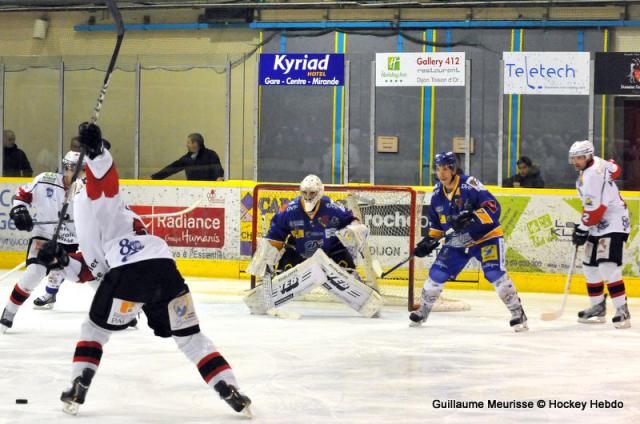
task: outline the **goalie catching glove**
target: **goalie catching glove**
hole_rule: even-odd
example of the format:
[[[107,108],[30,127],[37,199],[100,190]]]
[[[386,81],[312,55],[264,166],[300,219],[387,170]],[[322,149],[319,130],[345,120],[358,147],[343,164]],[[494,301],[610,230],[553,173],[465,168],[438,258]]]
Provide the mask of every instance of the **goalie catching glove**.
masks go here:
[[[249,265],[246,270],[247,273],[261,278],[267,271],[267,266],[272,270],[274,269],[281,256],[281,250],[271,244],[270,240],[263,238],[259,238],[257,241],[257,246],[256,251]]]
[[[348,250],[355,249],[360,252],[364,250],[366,241],[369,234],[368,228],[360,222],[355,221],[348,225],[343,229],[336,231],[336,235],[339,240]]]

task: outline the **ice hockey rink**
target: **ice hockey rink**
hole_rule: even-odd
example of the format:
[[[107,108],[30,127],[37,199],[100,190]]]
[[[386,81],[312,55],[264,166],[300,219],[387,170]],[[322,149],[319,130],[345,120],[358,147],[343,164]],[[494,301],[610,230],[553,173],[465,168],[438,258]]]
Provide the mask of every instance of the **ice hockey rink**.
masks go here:
[[[600,325],[577,324],[574,314],[588,302],[586,296],[570,296],[565,316],[556,321],[542,322],[539,313],[558,309],[561,295],[521,293],[530,326],[530,332],[516,334],[508,327],[508,313],[493,291],[444,291],[447,296],[463,300],[471,305],[471,311],[434,313],[423,328],[409,328],[406,309],[388,306],[380,319],[365,319],[340,304],[300,302],[284,309],[302,314],[298,320],[251,316],[237,294],[250,283],[243,281],[190,279],[202,328],[232,365],[242,389],[253,400],[253,423],[582,423],[640,423],[640,321],[628,330],[615,330],[609,321]],[[236,414],[203,383],[196,369],[176,347],[172,340],[155,338],[142,317],[139,327],[115,334],[105,347],[101,365],[84,404],[76,417],[62,413],[59,393],[69,385],[71,360],[81,322],[85,318],[93,292],[87,285],[64,283],[53,311],[32,310],[32,296],[19,311],[13,328],[0,337],[0,423],[96,423],[231,423],[250,422]],[[533,408],[490,408],[489,401],[532,401]],[[4,304],[18,275],[0,282],[0,299]],[[447,407],[447,401],[483,402],[482,408]],[[631,318],[640,316],[640,301],[631,298]],[[609,401],[616,408],[592,405],[592,401]],[[28,404],[15,404],[17,398],[28,398]],[[201,293],[204,286],[213,293]],[[584,410],[577,402],[587,402]]]

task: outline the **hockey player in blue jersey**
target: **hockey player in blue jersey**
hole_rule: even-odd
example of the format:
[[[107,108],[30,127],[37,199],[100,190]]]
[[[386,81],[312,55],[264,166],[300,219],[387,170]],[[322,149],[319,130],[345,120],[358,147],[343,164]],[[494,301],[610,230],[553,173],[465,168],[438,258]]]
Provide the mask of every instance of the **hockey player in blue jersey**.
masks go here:
[[[338,299],[363,315],[369,317],[376,316],[381,309],[382,299],[377,292],[362,282],[356,271],[353,256],[365,248],[369,229],[355,218],[353,213],[325,196],[321,180],[316,175],[308,175],[301,183],[299,196],[274,215],[267,236],[257,240],[257,249],[247,270],[250,274],[263,279],[263,283],[250,292],[245,301],[253,314],[263,314],[305,294],[320,285]],[[271,279],[275,270],[278,274]]]
[[[434,160],[434,167],[439,181],[434,188],[428,213],[430,226],[428,235],[415,247],[414,256],[425,257],[435,250],[443,237],[445,242],[429,272],[429,276],[422,291],[420,308],[409,315],[413,326],[418,326],[425,322],[434,304],[442,292],[444,283],[456,277],[471,258],[475,258],[480,262],[485,277],[495,288],[498,294],[511,313],[510,325],[517,332],[528,330],[527,319],[514,285],[505,268],[505,248],[502,229],[499,220],[501,209],[496,199],[475,177],[463,175],[458,167],[454,152],[438,153]]]

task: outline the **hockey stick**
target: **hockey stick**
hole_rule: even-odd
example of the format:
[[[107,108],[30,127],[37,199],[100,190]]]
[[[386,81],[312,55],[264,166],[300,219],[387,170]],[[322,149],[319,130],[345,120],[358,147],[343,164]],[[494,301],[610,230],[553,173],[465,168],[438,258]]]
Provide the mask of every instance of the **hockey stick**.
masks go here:
[[[142,218],[149,218],[154,219],[152,218],[167,217],[174,217],[183,215],[188,213],[192,211],[202,202],[203,198],[200,198],[193,204],[187,208],[176,212],[170,213],[149,214],[139,215]],[[39,225],[44,225],[57,224],[59,221],[43,221],[39,222],[37,221],[33,223],[34,226]],[[72,223],[75,221],[73,220],[68,220],[64,222]]]
[[[100,92],[90,120],[93,125],[97,122],[101,108],[102,107],[111,76],[115,66],[123,39],[124,35],[124,26],[123,21],[115,0],[105,0],[115,22],[117,30],[117,40],[108,68],[105,75],[103,85]],[[66,193],[62,208],[60,212],[60,216],[52,240],[54,243],[57,241],[61,228],[65,221],[64,217],[66,216],[70,201],[75,191],[75,182],[80,172],[86,151],[83,145],[81,149],[76,168],[73,173],[70,186]]]
[[[0,281],[4,280],[5,278],[24,267],[26,263],[26,261],[24,261],[12,269],[0,276]]]
[[[415,258],[415,254],[411,254],[409,257],[403,260],[385,272],[380,275],[380,278],[383,278],[411,260]],[[449,228],[445,233],[444,239],[445,238],[450,237],[455,231],[451,228]],[[439,240],[442,240],[438,238],[437,242],[439,245]]]
[[[579,246],[576,246],[573,257],[570,267],[565,286],[564,291],[562,302],[560,309],[554,312],[545,312],[541,314],[541,320],[546,321],[555,320],[561,317],[564,311],[569,292],[570,287],[572,278],[574,271],[578,253]]]

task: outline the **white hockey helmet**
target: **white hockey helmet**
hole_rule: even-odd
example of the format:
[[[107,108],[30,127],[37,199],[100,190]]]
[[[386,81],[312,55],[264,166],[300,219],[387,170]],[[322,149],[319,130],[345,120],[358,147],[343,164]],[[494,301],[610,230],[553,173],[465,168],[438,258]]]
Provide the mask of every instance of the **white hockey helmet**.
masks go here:
[[[574,157],[585,156],[593,156],[594,152],[594,147],[592,142],[588,140],[578,141],[574,142],[570,148],[569,153],[569,163],[572,163],[571,159]]]
[[[62,160],[63,170],[74,170],[77,165],[80,156],[80,152],[68,151]],[[86,164],[84,157],[83,157],[82,168],[83,170]]]
[[[300,190],[301,196],[304,202],[304,207],[307,212],[311,212],[315,207],[318,201],[322,198],[324,191],[323,183],[319,177],[315,175],[311,174],[305,177],[302,181],[300,185]]]

